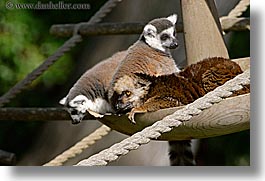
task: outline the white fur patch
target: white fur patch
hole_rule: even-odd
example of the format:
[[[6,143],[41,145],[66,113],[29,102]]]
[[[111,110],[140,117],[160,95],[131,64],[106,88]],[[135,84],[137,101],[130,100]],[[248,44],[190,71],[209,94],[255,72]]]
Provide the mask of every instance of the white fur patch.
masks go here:
[[[149,34],[148,34],[148,30],[150,31],[151,28],[156,28],[152,25],[146,25],[144,29],[146,31],[144,34],[145,39],[147,44],[152,47],[161,51],[166,52],[168,46],[169,47],[173,40],[177,38],[174,36],[175,27],[173,26],[169,28],[164,30],[159,34],[155,33],[151,35]],[[169,41],[165,42],[162,43],[160,39],[160,35],[163,35],[161,34],[166,34],[171,37],[170,38]]]
[[[130,102],[132,102],[135,107],[139,105],[137,104],[140,103],[141,99],[146,96],[147,92],[148,94],[149,85],[148,85],[144,87],[143,87],[133,90],[132,95],[128,100]]]
[[[87,99],[87,97],[83,95],[79,95],[77,96],[72,100],[69,102],[69,106],[76,109],[79,112],[85,113],[88,108],[90,105],[92,101]]]
[[[157,35],[157,31],[156,27],[150,24],[147,24],[144,28],[144,33],[143,33],[147,44],[152,47],[156,49],[160,50],[164,52],[165,51],[165,47],[164,49],[161,44],[160,39]]]
[[[154,35],[158,32],[157,31],[156,27],[150,24],[147,24],[144,28],[144,32],[145,34],[150,33],[153,35]]]
[[[177,20],[177,14],[174,14],[168,17],[166,18],[174,24],[176,24]]]
[[[161,42],[162,46],[168,47],[172,42],[171,41],[172,40],[177,38],[174,36],[175,27],[170,27],[170,28],[163,30],[160,34],[160,35],[165,34],[169,35],[171,37],[170,41],[171,42],[166,42],[165,41],[165,45],[162,43]],[[167,45],[166,43],[167,43],[169,44]]]
[[[162,31],[160,34],[168,34],[170,37],[175,38],[174,35],[175,27],[173,27],[175,26],[171,27]]]
[[[166,50],[162,45],[160,40],[156,38],[146,38],[146,43],[150,46],[161,51],[166,52]]]
[[[82,113],[86,113],[86,111],[90,111],[90,110],[97,113],[101,114],[105,114],[107,112],[111,112],[111,107],[107,101],[101,98],[98,98],[93,101],[88,99],[86,96],[82,95],[79,95],[74,98],[74,99],[69,102],[69,106],[76,109],[77,111]]]
[[[87,109],[97,113],[103,114],[113,112],[113,111],[110,105],[106,100],[101,98],[96,98],[94,102],[91,102],[94,104]]]
[[[65,105],[67,97],[67,96],[63,98],[59,101],[59,104],[64,105]]]
[[[72,114],[74,115],[70,114],[71,117],[74,121],[75,119],[75,123],[78,119],[79,122],[84,118],[85,114]]]

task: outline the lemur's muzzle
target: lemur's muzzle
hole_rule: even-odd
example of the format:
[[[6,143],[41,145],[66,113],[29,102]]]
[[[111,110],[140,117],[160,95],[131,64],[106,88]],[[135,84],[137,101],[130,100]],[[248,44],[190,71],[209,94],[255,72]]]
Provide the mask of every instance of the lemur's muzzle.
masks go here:
[[[178,43],[176,39],[170,44],[169,48],[172,49],[174,49],[178,47]]]

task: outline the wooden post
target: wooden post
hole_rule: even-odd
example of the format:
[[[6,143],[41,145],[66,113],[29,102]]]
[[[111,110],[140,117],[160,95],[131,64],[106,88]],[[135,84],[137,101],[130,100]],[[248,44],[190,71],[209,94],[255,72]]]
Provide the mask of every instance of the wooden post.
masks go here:
[[[217,12],[212,8],[215,6],[213,1],[214,0],[181,0],[182,13],[185,45],[187,59],[187,63],[190,64],[195,63],[205,58],[210,57],[214,57],[219,56],[229,58],[228,52],[218,26],[214,17],[212,13]]]

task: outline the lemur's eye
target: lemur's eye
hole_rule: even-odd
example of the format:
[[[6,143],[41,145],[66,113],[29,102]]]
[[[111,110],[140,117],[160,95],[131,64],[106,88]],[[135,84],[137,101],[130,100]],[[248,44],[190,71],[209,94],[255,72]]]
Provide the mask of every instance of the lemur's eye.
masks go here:
[[[78,100],[73,102],[76,104],[82,104],[83,105],[85,101],[86,100]]]
[[[152,37],[154,37],[153,33],[154,32],[150,30],[147,32],[147,36]]]
[[[78,113],[78,111],[74,109],[70,111],[70,114],[73,115],[77,115]]]
[[[169,37],[169,35],[167,34],[162,34],[160,38],[163,42],[164,41],[168,39]]]
[[[123,94],[125,94],[128,98],[131,94],[131,92],[130,91],[124,91]]]

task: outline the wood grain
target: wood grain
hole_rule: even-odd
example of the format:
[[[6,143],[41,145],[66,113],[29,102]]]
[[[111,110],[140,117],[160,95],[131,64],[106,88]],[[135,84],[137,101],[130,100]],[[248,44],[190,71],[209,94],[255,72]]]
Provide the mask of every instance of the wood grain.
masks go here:
[[[250,125],[250,94],[246,94],[226,99],[220,103],[213,105],[210,109],[205,110],[200,114],[194,117],[190,120],[183,123],[180,127],[174,128],[171,132],[163,134],[158,140],[179,140],[195,138],[204,138],[223,135],[237,132],[249,129]],[[141,130],[145,127],[152,125],[153,123],[162,119],[166,116],[171,114],[180,109],[184,107],[182,106],[174,108],[166,109],[162,109],[155,112],[151,112],[143,114],[136,114],[135,120],[137,124],[135,125],[131,124],[126,115],[120,116],[121,117],[113,116],[106,116],[102,119],[100,121],[115,130],[124,134],[131,135]]]
[[[205,58],[210,57],[214,57],[218,56],[226,58],[229,58],[228,52],[227,50],[221,34],[210,9],[205,0],[182,0],[181,3],[182,8],[183,24],[185,45],[187,60],[189,65]]]
[[[236,62],[238,65],[239,63],[239,65],[243,71],[248,70],[246,69],[250,69],[250,57],[246,57],[244,58],[232,59],[232,61]]]

